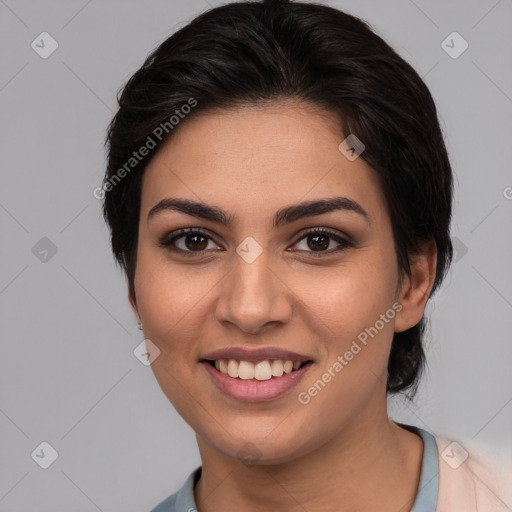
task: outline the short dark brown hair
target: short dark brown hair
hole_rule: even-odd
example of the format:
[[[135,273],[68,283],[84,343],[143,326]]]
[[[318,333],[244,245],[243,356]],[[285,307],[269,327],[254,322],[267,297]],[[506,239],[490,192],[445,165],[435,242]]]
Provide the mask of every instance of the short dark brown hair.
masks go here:
[[[434,101],[427,87],[416,71],[361,19],[325,5],[272,0],[260,2],[236,2],[209,10],[173,34],[149,55],[142,66],[128,81],[118,98],[119,108],[109,127],[107,136],[108,164],[102,190],[104,217],[110,229],[113,255],[126,274],[130,295],[135,299],[134,280],[137,250],[142,177],[145,168],[160,146],[172,135],[171,116],[177,116],[192,98],[196,105],[187,116],[180,116],[180,124],[200,113],[216,108],[227,108],[289,98],[304,100],[338,116],[343,134],[353,134],[366,145],[361,157],[374,169],[386,199],[392,225],[398,265],[401,273],[410,274],[409,255],[419,251],[422,241],[434,240],[437,247],[437,265],[433,291],[439,286],[450,264],[453,251],[449,232],[452,208],[453,176]],[[394,334],[388,366],[387,392],[392,394],[409,390],[409,398],[414,397],[425,362],[423,339],[426,321],[422,321],[406,331]],[[149,155],[129,168],[126,164],[140,147],[148,144],[149,138],[153,141]]]

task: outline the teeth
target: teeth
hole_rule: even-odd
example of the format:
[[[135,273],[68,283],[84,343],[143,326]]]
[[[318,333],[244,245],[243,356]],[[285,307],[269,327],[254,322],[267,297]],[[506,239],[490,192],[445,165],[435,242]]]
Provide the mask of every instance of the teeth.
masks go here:
[[[254,375],[257,380],[267,380],[271,379],[272,375],[271,365],[270,365],[269,361],[265,360],[260,362],[255,365]]]
[[[241,361],[238,366],[238,377],[241,379],[247,380],[252,379],[255,377],[255,368],[254,364],[251,363],[246,361]]]
[[[228,372],[227,364],[225,360],[219,360],[219,369],[222,373],[227,374]],[[218,362],[216,361],[215,361],[216,363]]]
[[[215,368],[224,374],[228,375],[233,378],[239,378],[243,380],[268,380],[274,377],[279,377],[283,375],[299,369],[301,362],[288,360],[267,360],[261,361],[256,364],[248,361],[239,361],[232,359],[215,360]]]
[[[278,377],[282,376],[284,372],[283,367],[283,362],[280,360],[274,360],[272,364],[272,376]]]
[[[238,375],[239,364],[236,360],[230,359],[227,366],[227,374],[231,377],[235,378],[239,376]]]

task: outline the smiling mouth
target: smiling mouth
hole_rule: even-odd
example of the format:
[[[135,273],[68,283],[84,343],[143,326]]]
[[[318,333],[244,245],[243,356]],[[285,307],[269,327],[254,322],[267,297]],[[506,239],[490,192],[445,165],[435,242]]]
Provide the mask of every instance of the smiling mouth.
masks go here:
[[[230,359],[221,359],[217,360],[202,360],[203,363],[207,363],[221,373],[234,379],[243,380],[264,381],[274,379],[278,379],[285,375],[295,372],[308,365],[312,364],[312,360],[302,361],[297,361],[277,359],[268,359],[253,363],[249,361]]]

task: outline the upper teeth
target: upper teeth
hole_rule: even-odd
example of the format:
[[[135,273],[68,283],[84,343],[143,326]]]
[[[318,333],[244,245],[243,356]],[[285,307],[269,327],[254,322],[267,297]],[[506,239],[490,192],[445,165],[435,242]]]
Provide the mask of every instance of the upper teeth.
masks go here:
[[[232,377],[247,380],[251,379],[262,380],[268,380],[273,377],[280,377],[285,373],[289,373],[299,368],[301,363],[300,361],[282,360],[264,360],[255,364],[248,361],[239,361],[232,359],[215,360],[215,368],[223,373]]]

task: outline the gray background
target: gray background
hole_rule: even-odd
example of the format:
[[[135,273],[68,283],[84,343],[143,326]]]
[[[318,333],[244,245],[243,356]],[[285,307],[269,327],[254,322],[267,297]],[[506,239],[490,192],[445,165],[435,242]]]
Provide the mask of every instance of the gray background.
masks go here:
[[[94,188],[100,184],[105,164],[103,144],[106,127],[114,112],[116,91],[141,64],[149,51],[200,12],[221,2],[202,0],[103,1],[95,0],[50,1],[0,0],[0,38],[1,178],[0,199],[1,255],[0,278],[0,322],[2,349],[0,363],[0,511],[146,511],[177,488],[200,462],[193,433],[164,397],[149,367],[142,365],[132,353],[142,339],[128,304],[124,278],[114,265]],[[512,4],[511,0],[447,1],[408,0],[372,1],[341,0],[325,2],[366,19],[424,78],[437,103],[457,181],[453,233],[458,257],[439,295],[428,305],[433,323],[427,346],[429,366],[414,405],[400,398],[390,401],[393,418],[467,444],[480,443],[512,458],[512,391],[510,364],[512,357],[512,227],[512,182],[510,145],[512,138]],[[30,455],[43,440],[51,444],[60,455],[48,469],[41,469]],[[53,55],[43,60],[30,45],[45,30],[60,44]],[[459,58],[450,58],[440,43],[455,30],[470,44]],[[58,252],[40,253],[48,244],[49,238]]]

